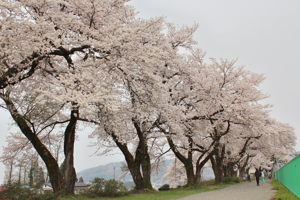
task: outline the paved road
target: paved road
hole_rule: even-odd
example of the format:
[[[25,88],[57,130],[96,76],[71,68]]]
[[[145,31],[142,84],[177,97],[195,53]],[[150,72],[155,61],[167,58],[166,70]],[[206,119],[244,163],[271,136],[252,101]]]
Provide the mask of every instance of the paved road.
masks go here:
[[[242,183],[240,184],[234,185],[218,190],[210,191],[192,195],[182,198],[178,199],[179,200],[270,200],[275,194],[275,190],[272,190],[271,180],[267,179],[266,181],[266,185],[262,186],[263,185],[257,186],[255,181]]]

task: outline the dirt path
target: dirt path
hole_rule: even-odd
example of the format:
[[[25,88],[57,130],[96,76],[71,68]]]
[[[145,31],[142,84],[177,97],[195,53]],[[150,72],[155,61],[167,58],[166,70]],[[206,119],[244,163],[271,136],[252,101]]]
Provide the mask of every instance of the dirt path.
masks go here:
[[[210,191],[192,195],[182,198],[178,199],[179,200],[270,200],[275,194],[275,190],[272,190],[271,180],[267,179],[266,181],[266,185],[262,186],[263,185],[257,186],[255,181],[242,183],[240,184],[234,185],[218,190]]]

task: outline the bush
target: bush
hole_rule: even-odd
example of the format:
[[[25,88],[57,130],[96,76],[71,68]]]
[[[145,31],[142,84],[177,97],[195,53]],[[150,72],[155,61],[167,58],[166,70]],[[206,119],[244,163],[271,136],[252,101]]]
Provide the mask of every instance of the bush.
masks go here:
[[[14,183],[6,187],[9,188],[1,193],[4,193],[0,195],[0,197],[6,197],[2,199],[19,200],[23,200],[27,199],[34,200],[51,200],[55,199],[63,194],[66,194],[65,190],[62,190],[56,193],[54,193],[51,191],[43,191],[41,187],[42,186],[24,187],[24,186],[17,183]]]
[[[162,185],[159,189],[157,190],[162,191],[170,190],[170,186],[167,184]]]
[[[234,177],[233,182],[238,183],[240,183],[240,178],[238,177]]]
[[[104,196],[114,197],[118,196],[122,196],[127,192],[127,188],[125,186],[123,182],[120,182],[113,179],[106,181],[105,184],[104,192]]]
[[[232,183],[230,182],[240,183],[240,179],[237,177],[223,177],[223,183]]]
[[[96,195],[97,196],[102,196],[104,192],[105,183],[105,179],[96,177],[92,182],[92,183],[88,191]]]
[[[124,196],[127,192],[128,191],[123,182],[120,182],[113,179],[108,180],[104,180],[106,179],[96,177],[92,182],[90,188],[82,193],[81,194],[88,197],[92,198],[99,197],[111,197]]]
[[[223,177],[223,183],[228,183],[232,182],[231,179],[231,177]]]
[[[32,196],[38,194],[40,191],[37,189],[33,188],[25,187],[22,185],[18,183],[13,183],[9,185],[6,185],[7,189],[8,190],[3,191],[1,195],[4,197],[5,197],[8,199],[14,200],[21,199],[27,199]]]

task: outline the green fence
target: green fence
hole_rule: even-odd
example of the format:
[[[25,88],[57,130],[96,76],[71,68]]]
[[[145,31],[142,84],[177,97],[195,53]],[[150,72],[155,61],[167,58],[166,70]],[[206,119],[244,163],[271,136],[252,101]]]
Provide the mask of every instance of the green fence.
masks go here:
[[[284,166],[278,171],[275,174],[275,178],[279,181],[287,188],[293,193],[300,198],[300,155],[299,155],[296,157]]]

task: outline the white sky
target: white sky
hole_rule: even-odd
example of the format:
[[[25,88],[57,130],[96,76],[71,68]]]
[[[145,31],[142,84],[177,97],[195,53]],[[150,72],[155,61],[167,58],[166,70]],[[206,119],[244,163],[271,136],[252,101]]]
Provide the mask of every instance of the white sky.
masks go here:
[[[158,16],[162,16],[166,17],[167,21],[175,23],[179,25],[198,23],[200,27],[195,34],[195,38],[198,42],[198,46],[207,52],[207,57],[234,59],[238,58],[237,65],[244,65],[247,70],[264,75],[267,78],[261,86],[262,90],[270,95],[267,102],[274,105],[271,116],[282,122],[288,123],[295,128],[295,132],[298,138],[297,141],[296,151],[300,151],[300,106],[299,102],[300,94],[300,66],[299,68],[300,60],[300,0],[251,0],[246,1],[236,0],[139,0],[133,0],[130,4],[136,7],[140,17],[147,18]],[[88,130],[79,133],[79,137],[80,141],[77,141],[75,147],[75,165],[77,173],[82,170],[111,162],[123,160],[122,155],[101,157],[90,156],[93,152],[93,148],[87,146],[89,142],[87,135],[92,130]],[[5,145],[5,138],[8,132],[9,115],[1,110],[0,121],[1,132],[0,135],[0,147]],[[0,184],[2,184],[4,175],[5,168],[3,164],[0,164]],[[2,148],[0,148],[0,154],[2,154]]]

